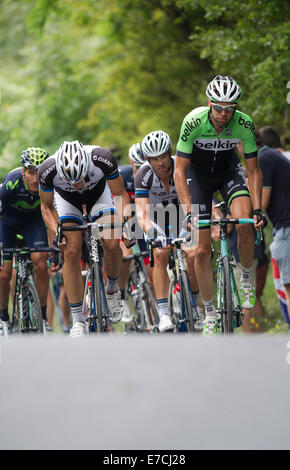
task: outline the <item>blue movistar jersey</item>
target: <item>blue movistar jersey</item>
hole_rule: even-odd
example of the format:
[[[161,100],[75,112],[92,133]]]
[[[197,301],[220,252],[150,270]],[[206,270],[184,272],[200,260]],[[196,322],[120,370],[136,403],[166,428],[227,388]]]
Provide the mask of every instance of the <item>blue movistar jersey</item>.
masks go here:
[[[16,168],[7,174],[3,181],[0,191],[0,197],[1,211],[3,219],[12,219],[27,218],[27,215],[34,214],[39,215],[41,214],[40,207],[40,201],[39,194],[31,194],[24,182],[22,174],[22,168]]]

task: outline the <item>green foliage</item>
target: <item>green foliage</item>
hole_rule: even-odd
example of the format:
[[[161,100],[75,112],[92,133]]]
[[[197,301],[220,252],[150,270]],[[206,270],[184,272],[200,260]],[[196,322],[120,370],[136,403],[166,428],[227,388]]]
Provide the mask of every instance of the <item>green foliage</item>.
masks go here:
[[[118,145],[126,159],[129,147],[153,129],[165,129],[176,144],[183,117],[193,108],[206,103],[205,92],[206,84],[217,73],[230,74],[241,84],[244,93],[240,108],[253,117],[258,125],[273,124],[284,137],[288,131],[287,85],[289,78],[289,2],[277,0],[247,0],[243,2],[235,0],[160,0],[3,0],[0,15],[0,44],[4,67],[0,68],[2,93],[0,133],[1,153],[0,176],[17,164],[22,148],[33,145],[45,147],[52,154],[63,140],[78,138],[84,142],[105,146]]]

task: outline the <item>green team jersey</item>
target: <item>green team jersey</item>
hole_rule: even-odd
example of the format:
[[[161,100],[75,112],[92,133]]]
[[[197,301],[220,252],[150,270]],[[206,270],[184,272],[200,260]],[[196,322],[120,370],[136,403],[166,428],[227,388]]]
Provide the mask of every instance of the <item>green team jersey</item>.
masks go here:
[[[227,168],[229,160],[236,155],[234,149],[239,142],[242,142],[246,159],[257,157],[257,149],[254,124],[250,116],[237,110],[234,113],[232,118],[222,132],[218,135],[211,121],[209,111],[210,107],[200,107],[191,111],[184,119],[181,129],[176,151],[177,156],[191,159],[191,163],[197,171],[210,174],[221,173]]]

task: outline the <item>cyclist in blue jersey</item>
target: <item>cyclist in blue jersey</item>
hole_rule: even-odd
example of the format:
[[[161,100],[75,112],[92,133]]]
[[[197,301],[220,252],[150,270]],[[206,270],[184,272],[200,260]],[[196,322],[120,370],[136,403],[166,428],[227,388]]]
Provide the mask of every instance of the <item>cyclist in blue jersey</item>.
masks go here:
[[[249,116],[237,110],[237,104],[242,94],[240,87],[232,77],[218,75],[209,84],[206,90],[206,94],[208,98],[208,107],[196,108],[184,118],[177,147],[175,181],[180,201],[187,207],[187,219],[190,225],[191,219],[191,204],[199,204],[199,219],[208,219],[211,215],[212,197],[215,191],[219,190],[230,209],[232,216],[236,218],[248,218],[253,214],[256,230],[263,226],[265,218],[261,209],[262,177],[258,163],[254,123]],[[212,278],[210,228],[205,226],[199,230],[199,245],[196,251],[195,268],[202,297],[205,307],[206,319],[203,333],[208,336],[217,333],[216,311],[212,299]],[[249,280],[252,267],[254,252],[254,235],[250,224],[237,225],[238,239],[238,247],[242,269],[240,289],[243,308],[252,308],[255,303],[255,291]],[[248,175],[248,189],[243,173],[241,165],[237,160],[234,148],[240,141],[243,145]]]
[[[44,149],[36,147],[32,147],[22,151],[21,158],[22,167],[14,169],[5,176],[0,191],[0,199],[2,215],[0,222],[0,240],[3,244],[3,248],[12,248],[16,246],[16,235],[21,234],[24,238],[25,245],[32,248],[35,242],[43,242],[43,246],[47,246],[47,231],[41,214],[38,181],[38,168],[41,163],[47,159],[49,155]],[[49,279],[47,267],[47,253],[33,253],[31,256],[34,267],[34,272],[36,285],[40,300],[43,318],[46,323],[47,330],[49,327],[46,316],[46,311]],[[4,265],[0,272],[0,322],[7,328],[9,320],[8,308],[9,298],[9,288],[12,275],[12,254],[4,254]]]

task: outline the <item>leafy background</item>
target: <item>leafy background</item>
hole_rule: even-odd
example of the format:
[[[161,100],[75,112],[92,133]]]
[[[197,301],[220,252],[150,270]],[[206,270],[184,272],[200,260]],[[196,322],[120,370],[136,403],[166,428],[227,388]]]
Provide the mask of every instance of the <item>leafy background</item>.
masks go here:
[[[65,139],[119,148],[122,164],[127,162],[128,148],[153,129],[162,129],[169,133],[175,146],[183,118],[191,109],[206,104],[205,89],[208,82],[217,74],[232,75],[244,89],[240,109],[252,116],[258,127],[268,124],[273,125],[285,140],[290,137],[288,120],[287,85],[290,78],[289,59],[290,4],[288,0],[222,0],[127,0],[2,0],[0,14],[0,40],[1,62],[0,179],[13,167],[18,166],[21,150],[29,146],[42,146],[52,154]]]

